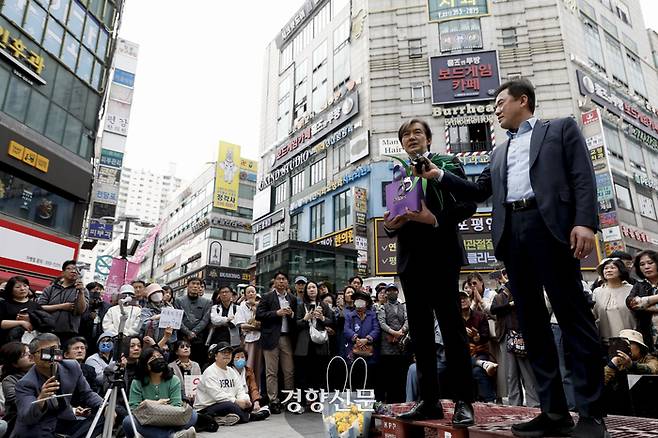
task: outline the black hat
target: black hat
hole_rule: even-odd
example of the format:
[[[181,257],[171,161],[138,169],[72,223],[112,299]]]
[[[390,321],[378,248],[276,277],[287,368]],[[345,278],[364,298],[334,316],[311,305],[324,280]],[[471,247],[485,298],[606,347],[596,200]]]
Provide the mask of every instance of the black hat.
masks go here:
[[[209,348],[208,350],[208,354],[210,358],[214,358],[217,353],[227,350],[232,351],[232,348],[228,342],[223,341],[216,344],[212,344]]]
[[[376,284],[375,290],[378,292],[387,288],[388,284],[384,282],[383,282]]]

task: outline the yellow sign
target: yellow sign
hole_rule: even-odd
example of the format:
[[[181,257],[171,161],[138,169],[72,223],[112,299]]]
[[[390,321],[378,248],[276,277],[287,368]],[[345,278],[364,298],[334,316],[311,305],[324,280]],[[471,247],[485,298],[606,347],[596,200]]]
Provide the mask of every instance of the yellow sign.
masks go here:
[[[245,158],[241,158],[240,161],[240,166],[239,164],[240,169],[248,171],[255,173],[257,173],[257,167],[258,165],[256,161],[247,159]]]
[[[40,75],[45,67],[44,58],[40,56],[35,52],[28,49],[21,39],[10,37],[10,31],[0,26],[0,49],[6,50],[14,59],[22,61],[24,60],[30,67],[33,71]]]
[[[308,242],[326,246],[331,246],[340,247],[344,245],[351,244],[354,242],[354,233],[353,228],[346,228],[348,229],[340,230],[335,232],[317,239]]]
[[[218,158],[216,167],[215,182],[215,187],[213,201],[213,207],[220,208],[237,211],[238,207],[239,171],[239,164],[241,163],[240,154],[240,146],[226,142],[220,140]]]
[[[48,173],[49,163],[49,159],[36,153],[36,152],[14,141],[9,141],[8,155],[21,161],[45,173]]]

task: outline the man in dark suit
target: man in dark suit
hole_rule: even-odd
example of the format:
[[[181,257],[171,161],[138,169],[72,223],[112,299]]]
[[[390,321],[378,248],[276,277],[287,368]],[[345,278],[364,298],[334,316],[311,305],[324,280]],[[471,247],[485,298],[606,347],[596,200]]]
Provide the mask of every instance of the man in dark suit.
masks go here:
[[[260,340],[265,361],[267,394],[270,400],[270,409],[273,414],[281,414],[281,405],[278,395],[278,373],[280,364],[284,379],[284,390],[294,390],[294,374],[293,349],[296,324],[294,310],[297,306],[297,299],[288,289],[288,275],[282,272],[276,272],[274,282],[274,288],[271,292],[264,294],[256,310],[256,320],[261,321],[261,336]]]
[[[384,216],[386,229],[389,236],[397,236],[397,268],[405,295],[410,333],[416,358],[420,392],[420,401],[407,413],[400,415],[402,419],[414,420],[443,418],[443,411],[438,399],[439,394],[435,345],[434,340],[434,315],[438,320],[443,337],[448,368],[447,373],[452,386],[449,390],[455,401],[454,425],[464,427],[474,424],[472,404],[474,396],[468,342],[463,321],[460,315],[458,279],[461,267],[466,261],[457,230],[458,223],[471,216],[476,210],[475,203],[457,203],[448,192],[443,191],[443,207],[432,186],[439,185],[430,180],[420,212],[407,211],[404,215],[392,218],[387,211]],[[425,121],[413,119],[401,126],[397,135],[406,152],[413,157],[432,158],[429,149],[433,134]],[[455,157],[458,167],[455,178],[466,178],[459,162]]]
[[[501,126],[508,130],[509,140],[493,150],[490,164],[474,183],[458,178],[433,166],[421,176],[437,181],[458,198],[483,201],[493,195],[493,217],[492,230],[496,256],[505,263],[529,357],[537,380],[542,413],[530,422],[513,425],[512,430],[516,436],[567,436],[574,429],[571,436],[592,438],[609,436],[602,418],[604,414],[600,401],[603,385],[603,378],[599,339],[592,314],[582,288],[579,259],[586,258],[595,246],[595,233],[598,228],[597,195],[594,172],[585,142],[575,121],[570,118],[547,121],[534,118],[535,96],[532,83],[520,78],[501,85],[496,94],[496,115]],[[560,375],[557,352],[554,346],[550,322],[543,295],[545,288],[564,336],[565,349],[570,353],[567,366],[572,370],[580,420],[575,429],[569,413]]]

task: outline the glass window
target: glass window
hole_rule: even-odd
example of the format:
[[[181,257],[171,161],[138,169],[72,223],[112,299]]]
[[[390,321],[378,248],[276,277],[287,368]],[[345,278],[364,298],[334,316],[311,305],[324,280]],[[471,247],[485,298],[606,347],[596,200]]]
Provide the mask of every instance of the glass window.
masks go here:
[[[22,122],[24,120],[28,103],[30,91],[30,86],[23,80],[15,76],[13,76],[10,81],[4,105],[4,111],[8,114]]]
[[[311,165],[310,171],[310,187],[317,183],[325,180],[326,176],[326,158],[324,158]]]
[[[322,202],[316,205],[315,205],[310,208],[311,219],[310,223],[311,227],[310,234],[310,239],[313,240],[318,238],[322,236],[324,224],[324,202]]]
[[[255,193],[256,190],[254,186],[250,186],[245,184],[239,184],[238,195],[239,199],[253,200]]]
[[[59,68],[57,74],[54,92],[52,100],[64,108],[68,108],[73,88],[73,75],[64,68]]]
[[[49,100],[39,93],[33,92],[31,94],[29,107],[26,120],[26,124],[38,132],[42,133],[45,128],[45,124],[48,112]]]
[[[655,206],[652,198],[643,195],[638,193],[638,201],[640,213],[643,216],[651,219],[656,220]]]
[[[83,132],[81,139],[80,150],[78,155],[86,159],[90,159],[93,146],[93,135],[91,132],[85,133]]]
[[[332,10],[333,16],[336,16],[341,10],[347,6],[349,6],[350,2],[349,0],[332,0]]]
[[[4,68],[0,68],[0,108],[2,108],[2,104],[4,100],[10,79],[10,75],[9,71],[5,70]]]
[[[99,35],[99,39],[98,44],[96,51],[96,55],[105,61],[109,37],[108,33],[105,29],[101,29],[101,31]]]
[[[333,37],[334,43],[333,47],[336,49],[340,47],[341,45],[349,40],[351,27],[351,20],[348,18],[341,23],[334,31]]]
[[[244,269],[248,268],[251,259],[249,256],[245,256],[230,254],[229,257],[229,267]]]
[[[22,24],[25,12],[27,1],[25,0],[5,0],[2,9],[2,13],[4,16],[18,24],[19,26]]]
[[[115,12],[115,7],[109,2],[107,2],[106,5],[104,13],[104,22],[106,26],[110,29],[113,29],[113,24]]]
[[[327,60],[327,40],[324,40],[313,52],[312,63],[313,61],[313,69],[315,70]]]
[[[46,22],[47,12],[42,8],[33,2],[28,7],[24,28],[27,33],[40,43],[42,39]]]
[[[627,62],[629,74],[629,83],[632,89],[643,96],[647,96],[646,86],[644,80],[642,72],[641,65],[638,58],[631,54],[627,52]]]
[[[348,190],[339,194],[334,196],[334,230],[336,231],[344,229],[352,225],[352,214],[351,210],[352,200],[351,189]]]
[[[517,37],[516,28],[506,28],[502,30],[502,44],[503,48],[514,48],[518,46],[518,42]]]
[[[284,72],[293,61],[293,44],[289,43],[280,53],[280,72]]]
[[[323,107],[327,101],[327,85],[326,81],[321,81],[319,85],[313,89],[312,96],[312,108],[313,112],[318,113],[322,111]]]
[[[98,17],[102,18],[103,14],[103,8],[105,1],[106,0],[89,0],[88,5],[88,9]]]
[[[102,82],[102,73],[104,69],[103,68],[102,64],[100,63],[96,60],[94,63],[94,68],[92,76],[91,84],[95,89],[100,91],[101,90]]]
[[[75,202],[52,193],[40,187],[19,178],[4,171],[0,170],[0,212],[18,218],[66,233],[70,233],[74,210]]]
[[[301,215],[301,213],[296,213],[298,214],[291,215],[290,218],[290,239],[292,240],[296,240],[298,239],[299,219]]]
[[[350,156],[349,151],[349,141],[344,141],[339,144],[333,146],[333,170],[334,174],[338,172],[343,169],[349,165]]]
[[[633,205],[630,192],[628,188],[623,186],[619,184],[615,184],[615,189],[618,205],[622,208],[629,210],[633,210]]]
[[[66,119],[67,115],[65,111],[56,105],[52,104],[51,103],[48,117],[45,135],[57,143],[61,144],[64,133],[66,123]]]
[[[80,138],[82,131],[82,123],[76,118],[69,114],[67,120],[64,134],[64,138],[62,143],[64,147],[77,154],[79,149],[80,142]]]
[[[94,129],[94,128],[100,107],[101,97],[97,94],[89,91],[88,95],[88,99],[85,113],[85,117],[84,121],[85,125],[88,129]]]
[[[617,0],[615,7],[615,12],[616,14],[621,20],[623,22],[630,25],[630,15],[629,11],[628,6],[621,1]]]
[[[590,60],[603,69],[605,69],[605,63],[603,57],[601,43],[598,30],[596,24],[586,17],[582,16],[585,40],[585,45],[587,54]]]
[[[422,40],[420,39],[409,39],[408,42],[409,57],[412,58],[420,58],[422,55]]]
[[[329,22],[331,18],[330,3],[327,3],[315,16],[313,19],[314,36],[317,37],[324,29]]]
[[[87,100],[88,87],[81,82],[76,80],[75,79],[72,91],[72,95],[69,107],[68,108],[69,112],[70,112],[79,119],[84,119],[85,113],[85,108]]]
[[[70,12],[68,17],[67,30],[77,37],[77,38],[81,39],[84,25],[85,17],[85,10],[78,2],[74,1],[71,6]]]
[[[67,65],[71,70],[75,71],[77,59],[80,47],[79,43],[70,33],[66,33],[64,48],[62,52],[61,58],[65,65]]]
[[[416,104],[419,103],[424,103],[425,99],[425,96],[423,83],[419,82],[415,82],[411,84],[411,97],[412,103]]]
[[[57,57],[59,57],[61,49],[64,36],[64,28],[54,20],[55,19],[50,18],[48,24],[43,44],[44,48]]]
[[[333,88],[335,89],[339,87],[348,81],[350,77],[350,44],[344,44],[341,48],[336,51],[334,55],[334,84]]]
[[[83,42],[86,46],[92,50],[96,49],[100,27],[98,23],[90,16],[88,16],[86,21],[84,33]]]
[[[278,185],[275,189],[275,205],[277,205],[283,202],[287,199],[287,181],[284,181],[284,182]]]
[[[649,162],[652,173],[656,176],[658,176],[658,154],[649,152],[648,154],[649,156]]]
[[[611,154],[617,156],[618,158],[622,158],[623,154],[621,142],[619,134],[616,128],[611,128],[609,125],[605,124],[603,126],[605,139],[608,150]]]
[[[626,75],[621,47],[618,41],[606,34],[605,41],[606,39],[606,44],[608,63],[614,78],[625,84],[627,83],[627,79]]]
[[[301,192],[304,188],[304,179],[305,173],[306,172],[302,171],[293,176],[291,182],[292,191],[291,192],[291,196],[293,196]]]
[[[70,2],[70,0],[59,0],[57,1],[53,1],[50,7],[50,11],[52,15],[58,19],[62,23],[66,23],[66,17]]]
[[[631,166],[639,169],[644,171],[646,169],[643,155],[641,146],[630,140],[627,145],[627,149],[630,162],[631,162]]]
[[[94,62],[94,58],[93,54],[83,47],[80,52],[80,56],[76,73],[80,78],[86,82],[90,82],[91,80],[92,70]]]

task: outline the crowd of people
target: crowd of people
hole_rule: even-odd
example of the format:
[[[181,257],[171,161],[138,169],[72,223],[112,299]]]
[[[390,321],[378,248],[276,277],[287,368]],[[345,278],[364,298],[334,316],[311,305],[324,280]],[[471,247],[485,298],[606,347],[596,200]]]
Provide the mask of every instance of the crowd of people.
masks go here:
[[[2,392],[4,405],[0,436],[51,436],[64,430],[71,438],[84,436],[118,370],[123,378],[131,410],[150,403],[194,408],[188,422],[174,426],[141,425],[135,418],[137,432],[148,437],[190,437],[203,430],[265,419],[284,410],[294,390],[342,390],[344,376],[327,368],[330,358],[340,355],[350,364],[359,356],[366,360],[365,387],[373,389],[378,403],[393,403],[418,400],[418,381],[407,313],[396,284],[379,283],[372,292],[357,275],[344,287],[332,291],[329,284],[297,276],[291,287],[287,273],[278,272],[272,280],[269,291],[261,296],[252,285],[239,294],[230,287],[220,287],[209,299],[204,296],[205,286],[200,279],[189,279],[185,293],[175,297],[171,288],[138,280],[121,287],[108,303],[102,299],[103,285],[95,282],[82,286],[74,260],[64,264],[61,278],[36,296],[25,277],[15,276],[5,284],[0,303],[0,351]],[[598,281],[584,286],[600,335],[607,412],[632,415],[627,374],[658,374],[658,360],[654,355],[658,342],[658,252],[644,251],[633,257],[619,251],[600,263]],[[462,284],[459,296],[461,313],[469,343],[475,400],[539,407],[536,379],[529,361],[504,269],[490,275],[491,289],[479,273],[470,273]],[[434,321],[440,397],[451,398],[445,376],[446,357],[438,321]],[[159,319],[166,306],[185,311],[180,328],[160,327]],[[128,437],[135,436],[127,407],[119,402],[116,408],[116,426]],[[563,371],[562,379],[570,407],[574,409],[570,376]],[[560,344],[559,327],[555,320],[555,340],[562,362],[569,358]],[[304,413],[312,404],[303,398],[295,413]],[[126,322],[119,337],[122,314]],[[552,309],[546,297],[547,311]]]

